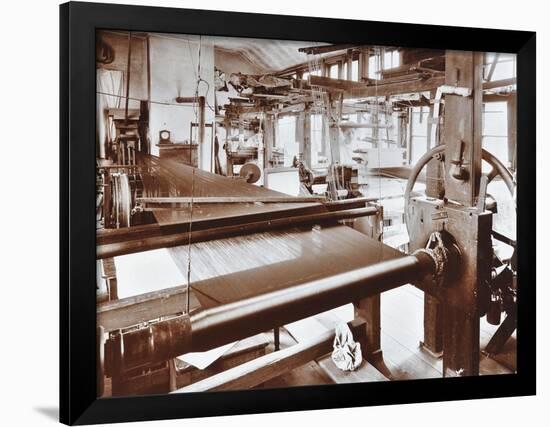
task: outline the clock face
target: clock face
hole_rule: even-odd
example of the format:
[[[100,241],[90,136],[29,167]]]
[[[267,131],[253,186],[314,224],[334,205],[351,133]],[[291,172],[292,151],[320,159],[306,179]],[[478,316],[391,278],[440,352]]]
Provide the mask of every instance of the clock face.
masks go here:
[[[162,130],[161,132],[160,130],[160,138],[163,140],[169,140],[170,138],[170,132],[166,130]]]

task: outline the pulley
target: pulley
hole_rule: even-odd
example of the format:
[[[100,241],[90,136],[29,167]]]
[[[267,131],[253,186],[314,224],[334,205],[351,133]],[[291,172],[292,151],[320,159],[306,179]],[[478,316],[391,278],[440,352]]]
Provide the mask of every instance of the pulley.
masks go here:
[[[256,182],[260,179],[261,175],[261,171],[259,167],[254,163],[245,163],[241,168],[239,172],[240,177],[245,178],[246,182],[251,184]]]

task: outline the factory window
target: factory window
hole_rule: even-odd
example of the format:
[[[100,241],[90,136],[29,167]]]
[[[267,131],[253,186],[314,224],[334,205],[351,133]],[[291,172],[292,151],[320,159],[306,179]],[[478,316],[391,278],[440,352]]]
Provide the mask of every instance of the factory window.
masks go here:
[[[380,61],[378,55],[371,55],[370,57],[369,55],[368,75],[369,79],[380,79],[381,77],[379,73],[380,65],[379,66]]]
[[[292,115],[279,117],[277,124],[277,133],[276,138],[278,150],[283,152],[284,160],[284,166],[287,167],[292,166],[293,157],[298,155],[298,142],[296,139],[296,117]]]
[[[310,75],[318,76],[322,75],[320,74],[320,70],[319,69],[312,72],[308,71],[304,71],[302,75],[302,80],[307,80]]]
[[[482,146],[488,151],[493,154],[502,162],[507,165],[509,161],[508,154],[507,106],[507,102],[492,102],[483,104],[482,127]],[[490,166],[484,163],[483,168],[483,172],[489,172]]]
[[[414,165],[427,150],[428,127],[429,111],[429,107],[413,107],[411,110],[411,121],[412,119],[411,128],[411,157],[410,164]]]
[[[338,77],[338,65],[336,62],[335,64],[331,64],[329,67],[329,77],[335,79],[339,78]]]
[[[516,77],[516,54],[490,53],[486,53],[484,63],[484,80],[493,81],[501,80]],[[495,58],[498,60],[494,65]]]
[[[351,80],[355,81],[359,81],[359,60],[354,60],[352,61],[351,76]]]
[[[310,130],[311,152],[311,167],[319,167],[326,166],[326,157],[324,157],[323,136],[323,118],[322,114],[311,114],[310,119]]]
[[[399,66],[400,60],[399,54],[398,50],[392,50],[390,51],[385,51],[384,54],[384,64],[383,69],[386,70],[394,68]]]
[[[369,57],[368,78],[377,80],[382,79],[381,70],[387,70],[398,67],[400,64],[400,56],[398,50],[390,50],[386,51],[382,51]]]

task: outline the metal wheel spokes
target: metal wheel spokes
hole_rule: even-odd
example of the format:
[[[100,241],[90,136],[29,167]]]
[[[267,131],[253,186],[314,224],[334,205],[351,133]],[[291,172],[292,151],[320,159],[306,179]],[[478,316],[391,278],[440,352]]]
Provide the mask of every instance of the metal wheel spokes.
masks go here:
[[[445,145],[441,144],[433,148],[424,154],[413,167],[407,183],[404,196],[405,220],[408,231],[409,229],[409,203],[412,191],[421,172],[428,163],[433,160],[444,162]],[[491,170],[487,175],[487,182],[490,183],[496,176],[500,176],[507,187],[512,197],[515,195],[516,185],[513,175],[494,155],[482,148],[482,159],[491,166]]]

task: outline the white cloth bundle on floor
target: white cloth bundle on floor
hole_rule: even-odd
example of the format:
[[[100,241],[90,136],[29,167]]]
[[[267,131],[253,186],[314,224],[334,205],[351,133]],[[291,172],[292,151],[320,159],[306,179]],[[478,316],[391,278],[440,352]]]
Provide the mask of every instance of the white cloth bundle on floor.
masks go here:
[[[362,361],[362,353],[360,344],[354,341],[353,336],[351,331],[346,323],[340,323],[335,330],[335,336],[333,346],[334,349],[331,356],[333,361],[338,368],[344,371],[352,371],[358,368]]]

